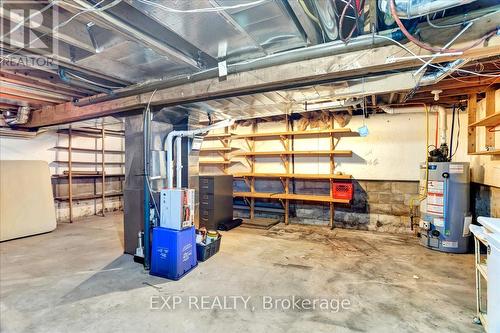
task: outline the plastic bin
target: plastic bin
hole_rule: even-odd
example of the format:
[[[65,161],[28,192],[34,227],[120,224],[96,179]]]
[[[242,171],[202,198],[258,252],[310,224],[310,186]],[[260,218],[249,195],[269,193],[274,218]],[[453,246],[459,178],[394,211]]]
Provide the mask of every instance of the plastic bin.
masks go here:
[[[221,239],[221,235],[219,235],[219,236],[216,240],[211,243],[207,245],[197,243],[196,245],[197,257],[198,261],[202,261],[202,262],[206,260],[218,252],[220,248]]]
[[[334,199],[339,199],[352,200],[353,194],[353,186],[352,182],[333,182],[332,185],[332,195]]]
[[[153,228],[151,259],[151,265],[150,274],[173,280],[177,280],[181,278],[197,266],[196,247],[196,241],[195,228],[193,227],[179,231],[160,227]]]

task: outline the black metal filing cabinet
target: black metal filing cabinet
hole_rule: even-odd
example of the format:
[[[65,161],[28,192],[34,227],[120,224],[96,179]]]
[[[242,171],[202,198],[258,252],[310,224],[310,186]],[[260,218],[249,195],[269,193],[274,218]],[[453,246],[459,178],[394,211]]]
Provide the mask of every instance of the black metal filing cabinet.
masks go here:
[[[224,223],[233,220],[233,175],[204,175],[199,177],[199,205],[200,209],[199,220],[200,227],[205,227],[209,230],[216,230],[219,223]]]

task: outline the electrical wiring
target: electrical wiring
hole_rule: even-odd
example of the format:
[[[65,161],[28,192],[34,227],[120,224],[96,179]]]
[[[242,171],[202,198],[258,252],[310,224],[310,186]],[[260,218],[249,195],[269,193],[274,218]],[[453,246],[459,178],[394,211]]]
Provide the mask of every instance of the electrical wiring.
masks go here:
[[[311,12],[305,3],[304,0],[299,0],[299,3],[302,8],[308,17],[313,21],[319,25],[320,25],[320,22],[318,18],[312,13]]]
[[[458,151],[458,147],[460,143],[459,138],[460,140],[460,125],[461,127],[460,118],[460,114],[458,111],[457,119],[458,125],[458,129],[456,141],[456,145],[453,154],[452,153],[451,158],[453,158],[457,152]],[[460,112],[460,105],[458,109]]]
[[[346,38],[343,35],[343,24],[348,7],[352,7],[353,9],[352,2],[354,0],[349,0],[344,7],[339,20],[339,37],[343,42],[348,43],[348,42],[352,36],[356,28],[356,24],[353,25],[353,27]],[[356,9],[354,9],[354,12],[356,12]]]
[[[201,13],[218,12],[228,10],[243,8],[253,6],[255,6],[271,0],[259,0],[248,3],[245,3],[229,6],[208,7],[202,8],[183,10],[169,7],[147,0],[135,0],[137,1],[169,12],[176,13]]]
[[[323,42],[325,42],[325,33],[320,21],[319,20],[309,9],[304,1],[305,0],[299,0],[299,3],[302,8],[306,14],[311,20],[317,24],[321,32]]]
[[[354,33],[355,30],[358,29],[359,23],[359,15],[362,13],[364,5],[365,0],[360,1],[360,8],[356,8],[356,6],[352,4],[353,0],[348,0],[350,1],[343,1],[345,4],[343,10],[339,19],[339,37],[343,42],[348,43]],[[348,6],[349,8],[350,6],[353,10],[355,15],[354,20],[355,18],[355,23],[352,28],[347,37],[344,38],[342,33],[343,25],[345,18],[350,16],[346,15]]]
[[[418,60],[424,63],[424,65],[427,61],[421,57],[404,45],[398,41],[386,36],[380,35],[373,35],[374,38],[380,38],[388,40],[405,50],[412,55]],[[497,78],[499,78],[500,76],[499,74],[488,74],[478,73],[462,69],[451,69],[452,72],[463,72],[478,76]],[[438,65],[433,64],[429,64],[429,66],[438,69],[443,69],[443,67]]]
[[[154,199],[153,193],[151,187],[149,174],[148,170],[144,170],[144,173],[146,178],[146,182],[150,196],[153,202],[157,216],[160,216],[160,213],[155,200]],[[151,95],[147,105],[143,112],[148,115],[149,115],[150,111],[150,105],[155,94],[156,94],[157,90],[156,88]]]
[[[497,33],[497,28],[487,33],[483,36],[470,45],[459,49],[451,49],[436,47],[434,47],[424,42],[420,41],[416,38],[410,33],[408,31],[403,24],[398,16],[396,11],[395,0],[389,0],[391,14],[395,22],[398,26],[403,34],[412,42],[418,46],[429,51],[438,53],[447,52],[462,52],[470,49],[480,44],[485,40],[491,37]]]
[[[493,11],[482,16],[480,16],[470,20],[465,20],[462,22],[451,24],[441,25],[437,25],[431,21],[430,16],[429,14],[426,15],[427,23],[432,27],[438,29],[446,29],[455,27],[462,26],[470,22],[474,22],[478,20],[497,13],[500,13],[500,9],[499,11],[498,9]]]

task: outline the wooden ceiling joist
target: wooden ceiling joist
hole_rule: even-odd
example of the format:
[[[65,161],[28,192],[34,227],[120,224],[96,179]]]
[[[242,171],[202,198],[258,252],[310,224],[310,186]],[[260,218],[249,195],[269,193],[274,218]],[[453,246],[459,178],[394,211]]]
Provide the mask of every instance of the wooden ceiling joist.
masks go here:
[[[422,65],[418,60],[397,60],[391,63],[387,63],[387,59],[402,50],[396,45],[391,45],[382,47],[364,50],[289,63],[228,75],[226,81],[218,78],[208,79],[168,88],[158,89],[152,98],[152,92],[140,93],[135,95],[82,106],[77,106],[71,102],[52,106],[47,106],[33,112],[31,119],[25,126],[31,128],[71,122],[104,116],[123,111],[133,110],[144,107],[150,100],[152,105],[173,105],[238,95],[276,90],[294,86],[305,86],[319,82],[326,82],[356,77],[364,77],[374,75],[378,73],[397,70],[405,70]],[[454,60],[458,58],[479,59],[487,58],[498,55],[498,44],[500,37],[492,37],[496,41],[489,47],[482,47],[470,50],[459,56],[440,57],[434,61],[444,62]],[[352,66],[352,60],[356,58],[356,67]]]

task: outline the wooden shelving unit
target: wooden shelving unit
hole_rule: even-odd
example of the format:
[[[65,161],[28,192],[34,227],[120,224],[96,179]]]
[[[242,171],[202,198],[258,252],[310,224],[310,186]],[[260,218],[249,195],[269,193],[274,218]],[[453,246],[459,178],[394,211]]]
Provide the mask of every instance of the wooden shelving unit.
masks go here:
[[[200,153],[217,153],[222,159],[218,160],[210,159],[200,159],[198,163],[202,166],[216,166],[220,168],[223,173],[227,173],[227,167],[231,164],[230,157],[228,154],[232,150],[230,145],[231,139],[231,134],[228,127],[224,128],[224,133],[219,133],[209,134],[204,137],[204,140],[216,140],[220,142],[223,147],[209,147],[201,148]]]
[[[227,161],[221,160],[220,161],[216,160],[199,160],[199,164],[208,165],[227,165],[231,164],[231,161]]]
[[[98,162],[80,161],[74,161],[70,162],[73,164],[88,165],[101,165],[104,163],[102,162]],[[123,165],[126,163],[122,162],[105,162],[107,161],[103,162],[107,165]],[[56,160],[52,162],[54,163],[61,164],[69,164],[69,161]]]
[[[481,151],[470,153],[468,154],[471,155],[500,155],[500,149],[494,149],[486,151]]]
[[[225,151],[223,152],[230,151],[231,151],[231,148],[229,147],[212,147],[210,148],[203,148],[199,151],[204,152],[220,152]]]
[[[78,178],[102,178],[102,175],[100,174],[90,175],[92,174],[77,174],[73,173],[72,177],[73,179]],[[69,175],[67,174],[59,174],[55,175],[52,175],[52,178],[57,179],[64,179],[69,178]],[[117,177],[124,178],[125,176],[125,174],[105,174],[105,178],[112,178]]]
[[[496,112],[498,113],[495,113],[470,124],[468,125],[471,126],[475,127],[484,126],[496,126],[500,125],[500,112]]]
[[[468,155],[500,155],[500,149],[495,148],[495,127],[500,126],[500,112],[496,112],[495,99],[495,88],[491,87],[486,90],[485,100],[486,112],[485,118],[477,119],[477,94],[470,94],[468,100]],[[485,147],[481,147],[479,151],[476,142],[477,129],[479,127],[485,127]]]
[[[310,155],[314,156],[325,155],[340,155],[351,156],[353,151],[347,150],[332,150],[330,151],[270,151],[248,152],[237,152],[232,154],[232,156],[269,156],[290,155]]]
[[[88,153],[97,152],[101,152],[101,150],[99,149],[78,148],[74,148],[73,146],[72,151],[75,152],[90,152]],[[108,154],[123,154],[123,150],[105,150],[105,153]],[[57,150],[65,150],[65,151],[69,150],[69,147],[57,146],[53,148]]]
[[[354,133],[348,128],[342,128],[340,129],[317,130],[305,131],[286,131],[280,132],[258,133],[254,133],[239,135],[233,135],[231,139],[255,138],[276,137],[289,136],[287,137],[294,136],[309,136],[313,135],[336,134],[343,134]]]
[[[289,224],[289,209],[290,201],[303,201],[329,203],[330,221],[329,226],[333,229],[334,209],[334,204],[350,204],[349,200],[334,199],[332,193],[332,181],[337,180],[348,180],[353,178],[349,175],[341,174],[335,174],[334,156],[352,156],[352,150],[337,150],[336,146],[341,136],[357,136],[357,133],[348,128],[335,129],[333,118],[330,124],[330,129],[323,130],[297,131],[291,130],[288,115],[285,119],[286,126],[285,131],[262,133],[257,133],[257,121],[252,122],[252,133],[237,135],[232,135],[227,132],[223,134],[210,134],[204,139],[215,140],[221,140],[224,148],[203,148],[202,151],[217,152],[225,159],[221,161],[214,161],[200,160],[201,165],[211,165],[219,164],[224,166],[224,172],[227,173],[227,166],[232,163],[232,158],[244,157],[249,167],[248,172],[234,173],[234,178],[242,178],[249,187],[249,192],[235,192],[232,196],[243,198],[250,208],[250,219],[255,219],[255,199],[272,199],[279,200],[283,206],[285,214],[285,223]],[[290,158],[295,155],[304,156],[329,156],[330,174],[293,174],[290,169]],[[317,195],[290,193],[290,179],[329,180],[330,195]],[[305,137],[308,136],[329,137],[329,150],[308,151],[292,150],[289,143],[296,137]],[[284,173],[266,174],[256,172],[256,157],[279,156],[285,171]],[[255,181],[259,178],[275,178],[280,180],[283,186],[283,193],[273,193],[257,192],[255,188]],[[256,140],[271,140],[276,138],[280,140],[283,150],[279,151],[256,151]],[[235,140],[245,140],[247,151],[239,151],[231,153],[230,143]]]
[[[236,173],[232,175],[237,178],[251,177],[264,178],[284,178],[307,179],[322,179],[320,180],[329,179],[341,179],[345,180],[352,179],[352,175],[346,175],[324,174],[291,174],[283,173],[279,174],[249,173]]]
[[[349,200],[341,199],[335,199],[330,196],[313,195],[299,194],[272,193],[258,192],[234,192],[232,196],[237,197],[263,198],[269,199],[292,200],[322,202],[341,203],[345,204],[349,204],[350,202]]]
[[[102,193],[98,193],[96,194],[82,195],[76,196],[72,196],[72,200],[86,200],[97,199],[102,197]],[[109,197],[122,196],[123,192],[119,191],[121,192],[107,192],[105,193],[105,197]],[[58,196],[54,198],[57,201],[69,201],[69,196]]]
[[[102,209],[101,214],[105,216],[105,201],[107,197],[123,196],[123,183],[120,191],[106,192],[106,179],[115,178],[123,178],[126,176],[122,173],[118,174],[106,174],[106,166],[119,166],[123,168],[125,163],[123,161],[117,162],[106,161],[106,154],[119,154],[123,156],[125,152],[122,150],[111,150],[105,148],[105,142],[106,136],[124,137],[124,132],[105,129],[104,120],[100,128],[81,128],[75,129],[70,125],[68,129],[59,130],[58,133],[68,135],[68,146],[57,146],[53,148],[56,150],[68,151],[68,160],[55,160],[53,163],[67,165],[67,170],[62,174],[52,175],[53,179],[68,179],[68,196],[62,196],[54,195],[55,201],[65,201],[69,203],[69,222],[73,223],[73,201],[97,199],[101,198],[102,204]],[[100,193],[76,195],[73,192],[73,179],[81,178],[94,179],[94,185],[99,178],[102,185]],[[101,149],[80,148],[73,146],[73,140],[75,136],[91,137],[101,140]],[[73,153],[87,153],[100,154],[101,158],[100,162],[90,161],[75,161],[73,158]],[[101,166],[101,172],[89,172],[75,171],[72,167],[76,165]]]

